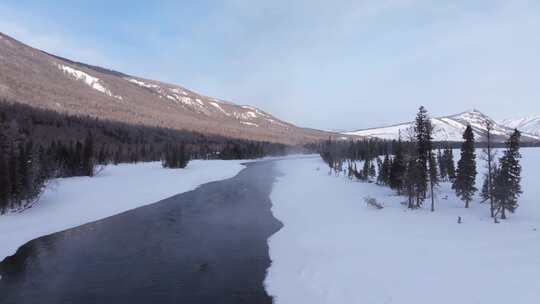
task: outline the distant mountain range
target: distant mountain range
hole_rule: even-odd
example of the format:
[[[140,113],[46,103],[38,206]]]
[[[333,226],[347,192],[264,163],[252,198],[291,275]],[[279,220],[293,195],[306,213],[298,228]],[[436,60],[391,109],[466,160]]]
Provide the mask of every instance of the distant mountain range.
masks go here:
[[[521,131],[538,136],[540,136],[540,114],[535,116],[531,116],[520,118],[510,119],[506,119],[498,121],[501,124],[512,128],[516,128]]]
[[[206,134],[213,134],[236,138],[294,144],[306,143],[342,134],[299,127],[279,119],[261,109],[248,105],[241,105],[197,93],[180,86],[147,79],[59,57],[28,46],[0,32],[0,100],[18,102],[41,108],[52,109],[60,112],[143,125],[194,131]]]
[[[540,121],[536,119],[508,121],[497,122],[486,115],[477,110],[470,110],[459,114],[441,117],[431,118],[431,121],[434,128],[433,136],[435,141],[451,141],[456,142],[463,141],[462,135],[467,125],[471,125],[477,141],[484,141],[486,134],[486,121],[492,122],[493,128],[492,133],[494,142],[503,142],[513,132],[514,128],[518,128],[522,133],[522,140],[525,142],[536,142],[540,141],[540,135],[529,132],[533,129],[526,129],[522,126],[532,126],[536,124],[537,128]],[[405,140],[410,136],[413,126],[413,121],[404,123],[382,127],[343,132],[346,135],[353,135],[386,139],[390,140],[401,138]]]

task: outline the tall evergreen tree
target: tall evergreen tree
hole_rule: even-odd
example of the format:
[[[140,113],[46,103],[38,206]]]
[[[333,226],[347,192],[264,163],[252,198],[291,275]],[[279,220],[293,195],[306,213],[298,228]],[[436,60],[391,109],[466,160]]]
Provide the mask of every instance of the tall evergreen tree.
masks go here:
[[[7,138],[3,132],[3,124],[0,124],[0,215],[6,212],[9,206],[10,195],[11,191],[11,182],[9,174],[9,169],[7,161]]]
[[[380,162],[380,166],[378,174],[378,180],[379,184],[385,185],[389,185],[390,176],[391,172],[391,163],[390,158],[388,154],[385,154],[384,160]]]
[[[94,150],[93,137],[91,132],[89,132],[84,142],[83,150],[82,155],[82,175],[89,176],[91,176],[90,177],[94,175]]]
[[[383,185],[385,184],[384,179],[385,178],[384,175],[383,162],[378,156],[377,159],[377,173],[378,171],[377,178],[377,184]]]
[[[8,166],[11,189],[10,192],[10,200],[9,198],[10,203],[9,208],[15,207],[16,202],[20,201],[21,195],[21,188],[20,182],[18,160],[18,156],[15,148],[13,143],[11,143],[9,151],[8,162]]]
[[[404,187],[404,181],[406,168],[406,164],[404,158],[403,151],[403,147],[401,139],[399,139],[396,145],[394,158],[391,165],[390,169],[389,184],[392,189],[396,190],[399,195]]]
[[[445,181],[446,181],[448,177],[447,176],[446,161],[445,163],[444,158],[441,149],[438,149],[437,152],[437,161],[439,165],[439,168],[440,180]]]
[[[432,147],[431,138],[431,126],[429,117],[425,108],[421,105],[416,117],[414,130],[416,138],[416,158],[417,162],[415,186],[416,188],[416,207],[421,207],[427,195],[428,179],[429,173],[428,164]]]
[[[506,148],[499,162],[499,168],[495,174],[494,187],[494,202],[497,212],[501,214],[501,219],[506,219],[506,210],[507,210],[513,213],[518,206],[518,199],[521,193],[521,168],[520,161],[521,155],[519,151],[521,133],[516,129],[514,132],[506,142]]]
[[[446,175],[448,179],[449,180],[453,182],[455,178],[456,171],[455,169],[455,165],[453,156],[453,152],[449,145],[446,145],[443,152],[444,167],[446,171]]]
[[[418,192],[417,182],[419,173],[419,169],[417,165],[418,161],[415,154],[410,154],[409,157],[404,175],[403,181],[405,190],[408,197],[408,208],[410,209],[419,208],[417,200]]]
[[[461,157],[458,163],[458,165],[456,177],[452,187],[455,191],[458,197],[465,202],[465,208],[468,208],[474,194],[478,190],[475,186],[475,181],[477,172],[476,167],[476,157],[474,149],[474,134],[471,126],[468,125],[463,134],[464,141],[461,147]]]
[[[364,180],[368,180],[370,173],[369,175],[371,164],[371,160],[368,158],[366,158],[364,162],[362,171],[363,179]]]
[[[430,209],[432,212],[435,211],[435,189],[438,187],[439,183],[439,179],[438,166],[435,155],[432,150],[429,153],[428,165],[429,163],[429,181],[430,187],[431,203],[431,207]]]
[[[377,173],[376,174],[376,169],[374,164],[372,160],[370,163],[369,171],[369,175],[370,179],[374,179],[375,178]]]
[[[433,127],[429,118],[425,122],[425,142],[427,150],[428,160],[428,170],[430,191],[431,201],[431,207],[430,209],[432,212],[435,211],[435,188],[437,188],[439,184],[439,176],[437,159],[433,150],[432,135],[433,131]]]
[[[482,181],[482,186],[480,194],[482,201],[481,199],[481,203],[483,203],[489,200],[492,192],[490,190],[488,179],[488,175],[486,172],[484,175],[483,183]]]

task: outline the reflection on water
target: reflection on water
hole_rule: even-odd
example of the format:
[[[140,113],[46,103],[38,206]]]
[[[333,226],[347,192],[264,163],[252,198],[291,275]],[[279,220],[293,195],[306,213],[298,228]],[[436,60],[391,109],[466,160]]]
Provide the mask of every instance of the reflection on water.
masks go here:
[[[58,233],[42,237],[27,243],[17,250],[16,254],[5,258],[0,265],[0,276],[3,278],[0,281],[0,295],[2,286],[12,284],[19,280],[19,281],[27,279],[27,269],[33,269],[34,271],[38,271],[42,268],[40,264],[42,261],[41,256],[45,254],[53,254],[58,240],[61,239],[70,234],[71,233],[67,231],[63,233]]]

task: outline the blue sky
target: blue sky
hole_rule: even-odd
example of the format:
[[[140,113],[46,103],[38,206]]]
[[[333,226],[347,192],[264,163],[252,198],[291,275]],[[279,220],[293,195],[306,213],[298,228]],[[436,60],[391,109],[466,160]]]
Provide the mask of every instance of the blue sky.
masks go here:
[[[540,113],[540,1],[519,0],[465,1],[392,0],[356,1],[279,0],[267,1],[47,1],[3,0],[0,4],[0,31],[31,45],[68,58],[100,65],[143,77],[175,83],[208,95],[259,107],[281,118],[303,126],[328,129],[353,129],[382,125],[412,119],[419,105],[425,105],[433,115],[446,115],[476,108],[496,118],[503,118]]]

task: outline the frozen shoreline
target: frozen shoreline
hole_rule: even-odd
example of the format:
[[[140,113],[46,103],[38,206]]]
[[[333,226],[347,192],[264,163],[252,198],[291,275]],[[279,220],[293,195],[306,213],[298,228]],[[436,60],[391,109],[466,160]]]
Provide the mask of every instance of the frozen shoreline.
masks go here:
[[[517,212],[499,224],[494,224],[489,216],[489,206],[476,199],[468,210],[454,195],[449,183],[441,184],[439,198],[448,195],[448,199],[439,199],[436,204],[437,212],[431,213],[428,208],[412,211],[399,204],[406,198],[397,196],[386,187],[349,180],[343,176],[328,175],[328,166],[319,159],[289,160],[278,162],[278,168],[283,174],[275,184],[271,195],[273,215],[285,226],[269,239],[271,264],[265,282],[267,290],[277,304],[300,303],[449,303],[537,303],[540,285],[540,211],[537,167],[540,162],[540,149],[523,149],[523,192]],[[366,196],[370,196],[385,204],[381,211],[367,206],[362,199]],[[463,224],[456,224],[457,216],[463,217]],[[476,184],[480,185],[481,173]]]

